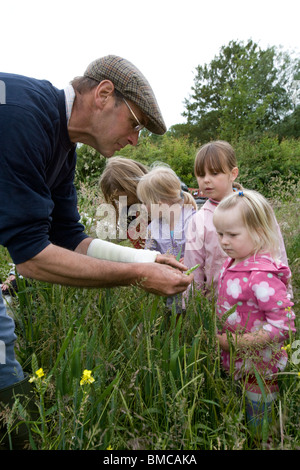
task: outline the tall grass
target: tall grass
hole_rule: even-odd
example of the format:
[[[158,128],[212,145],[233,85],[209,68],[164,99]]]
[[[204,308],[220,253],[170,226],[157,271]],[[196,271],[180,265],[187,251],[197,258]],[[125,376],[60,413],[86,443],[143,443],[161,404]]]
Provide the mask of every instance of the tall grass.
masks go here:
[[[230,376],[224,374],[220,362],[220,353],[215,341],[216,321],[214,304],[196,293],[188,304],[186,312],[177,322],[175,311],[171,318],[166,317],[164,299],[144,292],[137,287],[108,289],[76,289],[30,281],[28,285],[20,279],[18,295],[11,306],[11,314],[15,317],[17,337],[16,351],[24,370],[33,376],[39,413],[34,421],[27,420],[31,435],[31,448],[36,449],[62,450],[97,449],[196,450],[246,449],[261,448],[263,443],[254,441],[245,422],[243,391]],[[278,427],[267,430],[272,437],[272,449],[300,449],[299,411],[300,369],[300,353],[295,356],[296,349],[290,348],[290,359],[286,371],[279,376],[280,398],[273,409]],[[290,341],[291,345],[299,338],[299,233],[296,229],[299,200],[278,203],[275,208],[285,239],[291,268],[294,276],[295,310],[297,315],[298,333]],[[8,266],[9,260],[6,250],[0,249],[1,270]],[[91,370],[92,383],[82,381],[83,370]],[[43,368],[44,376],[38,377],[35,372]]]

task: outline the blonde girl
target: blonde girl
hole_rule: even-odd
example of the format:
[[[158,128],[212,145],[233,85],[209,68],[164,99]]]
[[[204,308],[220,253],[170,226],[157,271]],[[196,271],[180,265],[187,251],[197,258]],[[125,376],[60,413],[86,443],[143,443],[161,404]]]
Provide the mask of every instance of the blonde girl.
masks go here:
[[[287,360],[287,354],[281,347],[283,343],[295,329],[294,322],[295,316],[292,310],[293,304],[288,293],[288,285],[291,273],[288,267],[280,262],[280,241],[276,221],[271,206],[263,196],[255,191],[245,190],[232,194],[221,201],[214,213],[213,220],[221,247],[228,256],[220,272],[218,287],[217,314],[224,326],[217,336],[221,349],[222,362],[225,370],[230,371],[233,362],[235,379],[242,379],[245,383],[246,394],[250,417],[254,423],[260,424],[254,412],[262,401],[262,392],[256,381],[255,372],[259,372],[264,380],[270,405],[275,398],[278,388],[275,378],[278,371],[284,370]],[[237,354],[232,360],[230,350],[229,333]],[[235,310],[227,316],[231,309]]]
[[[137,188],[137,195],[139,200],[145,204],[151,219],[151,222],[148,227],[145,248],[176,256],[183,258],[185,249],[185,236],[187,225],[190,219],[196,212],[197,207],[194,198],[187,192],[181,190],[181,182],[177,175],[169,166],[159,164],[155,166],[146,174],[140,179]],[[171,297],[166,304],[171,307],[173,300]],[[177,311],[181,310],[181,303],[177,302]]]
[[[137,194],[138,198],[147,208],[151,221],[148,227],[147,235],[146,246],[155,246],[160,252],[178,255],[181,247],[181,255],[184,255],[185,233],[186,225],[191,216],[195,213],[197,206],[195,200],[188,192],[182,191],[181,186],[181,182],[177,175],[170,167],[163,165],[157,165],[141,178],[137,187]]]

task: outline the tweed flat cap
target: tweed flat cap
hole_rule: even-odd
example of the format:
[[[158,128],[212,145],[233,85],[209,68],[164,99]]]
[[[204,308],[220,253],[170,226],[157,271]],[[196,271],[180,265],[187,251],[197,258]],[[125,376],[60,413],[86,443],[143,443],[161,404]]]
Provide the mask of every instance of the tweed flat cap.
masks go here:
[[[166,132],[166,127],[153,91],[149,83],[140,71],[130,62],[123,58],[113,55],[109,55],[98,59],[89,64],[83,76],[91,78],[100,82],[106,79],[110,80],[118,91],[127,99],[135,103],[148,118],[147,129],[153,133],[162,135]]]

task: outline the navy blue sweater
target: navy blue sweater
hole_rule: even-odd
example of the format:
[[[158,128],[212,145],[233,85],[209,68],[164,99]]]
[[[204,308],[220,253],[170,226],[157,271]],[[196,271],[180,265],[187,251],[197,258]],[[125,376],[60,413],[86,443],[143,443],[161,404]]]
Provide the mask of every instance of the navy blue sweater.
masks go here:
[[[0,244],[7,247],[15,264],[24,262],[36,255],[51,243],[73,250],[85,237],[84,228],[79,222],[76,191],[73,183],[76,163],[75,145],[71,143],[68,135],[64,91],[56,89],[49,82],[11,74],[0,73],[1,86],[5,88],[5,100],[0,105]]]

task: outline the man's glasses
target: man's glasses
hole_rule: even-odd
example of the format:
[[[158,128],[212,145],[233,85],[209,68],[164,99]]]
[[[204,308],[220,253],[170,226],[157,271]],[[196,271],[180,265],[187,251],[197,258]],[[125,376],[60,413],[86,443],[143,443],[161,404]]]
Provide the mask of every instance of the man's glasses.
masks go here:
[[[135,132],[139,132],[146,127],[142,124],[141,124],[139,120],[128,103],[124,97],[123,98],[122,96],[123,100],[130,111],[135,120],[138,124],[132,128]]]

